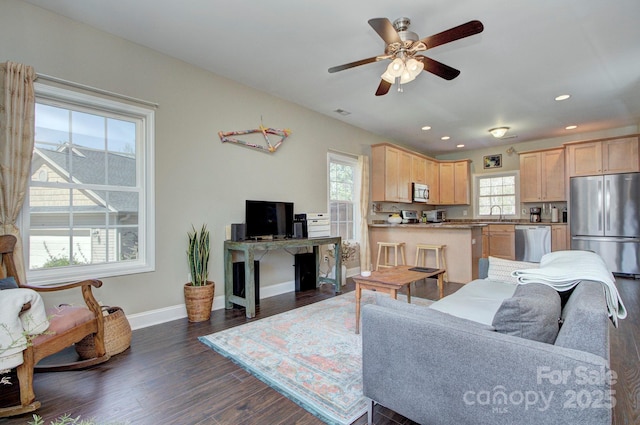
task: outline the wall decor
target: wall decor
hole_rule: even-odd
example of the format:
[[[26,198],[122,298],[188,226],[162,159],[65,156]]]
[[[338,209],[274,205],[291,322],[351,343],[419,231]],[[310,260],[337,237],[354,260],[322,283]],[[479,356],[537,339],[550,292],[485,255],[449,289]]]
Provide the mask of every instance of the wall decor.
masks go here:
[[[496,154],[494,155],[488,155],[483,157],[483,168],[486,169],[497,168],[501,168],[502,166],[502,154]]]
[[[247,147],[266,151],[270,153],[274,153],[286,138],[291,134],[291,130],[287,129],[277,129],[265,127],[261,124],[259,128],[255,129],[236,131],[224,132],[220,131],[218,134],[222,143],[228,142],[243,145]],[[255,143],[246,142],[246,141],[230,137],[228,136],[255,134],[257,133],[261,133],[265,140],[266,144],[262,145]],[[280,139],[277,143],[272,144],[268,135],[272,135],[280,137]]]

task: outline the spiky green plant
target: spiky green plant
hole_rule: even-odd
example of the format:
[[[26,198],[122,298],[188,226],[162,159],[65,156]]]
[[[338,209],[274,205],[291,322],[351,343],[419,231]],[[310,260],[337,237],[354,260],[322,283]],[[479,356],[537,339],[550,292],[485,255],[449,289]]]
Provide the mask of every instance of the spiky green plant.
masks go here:
[[[191,284],[194,286],[202,286],[206,285],[208,278],[208,268],[210,249],[210,235],[205,223],[202,227],[199,233],[192,224],[192,231],[188,232],[189,243],[187,253],[191,277]]]

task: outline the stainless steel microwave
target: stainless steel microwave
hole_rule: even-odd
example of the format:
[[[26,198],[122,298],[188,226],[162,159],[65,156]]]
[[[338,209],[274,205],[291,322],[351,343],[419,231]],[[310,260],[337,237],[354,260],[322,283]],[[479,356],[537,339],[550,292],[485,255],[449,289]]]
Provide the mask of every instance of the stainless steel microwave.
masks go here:
[[[429,186],[425,184],[416,183],[412,183],[412,201],[418,203],[427,203],[429,199]]]

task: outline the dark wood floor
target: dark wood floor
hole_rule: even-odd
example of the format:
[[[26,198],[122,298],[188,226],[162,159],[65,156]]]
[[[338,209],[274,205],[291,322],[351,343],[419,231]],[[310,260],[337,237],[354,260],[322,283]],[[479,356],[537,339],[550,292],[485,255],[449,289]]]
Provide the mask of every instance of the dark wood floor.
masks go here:
[[[248,322],[242,310],[215,310],[209,322],[190,324],[184,319],[134,331],[131,348],[108,362],[88,370],[58,373],[35,374],[36,396],[43,403],[38,412],[46,421],[66,413],[84,418],[96,418],[102,423],[122,421],[134,425],[181,424],[244,424],[248,425],[297,424],[323,424],[318,419],[231,362],[199,342],[196,337]],[[640,424],[640,353],[638,342],[640,331],[640,281],[618,279],[619,288],[630,316],[620,322],[620,327],[611,331],[611,365],[619,375],[615,386],[617,403],[614,409],[614,425]],[[325,299],[334,295],[329,287],[324,287],[316,291],[286,294],[262,300],[255,320]],[[413,422],[381,406],[376,406],[374,420],[377,425],[411,425]],[[436,298],[436,284],[432,280],[418,284],[412,294],[428,298]],[[1,425],[25,424],[32,418],[29,414],[0,420]],[[15,390],[2,386],[0,404],[16,396]],[[447,294],[460,288],[456,284],[447,284]],[[354,424],[366,424],[366,414]],[[354,290],[351,281],[345,290]]]

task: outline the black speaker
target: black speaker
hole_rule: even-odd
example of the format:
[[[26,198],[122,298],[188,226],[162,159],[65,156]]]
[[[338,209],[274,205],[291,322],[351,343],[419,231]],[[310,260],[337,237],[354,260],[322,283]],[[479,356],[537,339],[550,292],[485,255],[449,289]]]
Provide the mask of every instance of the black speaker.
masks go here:
[[[294,265],[295,269],[295,291],[315,290],[317,281],[315,257],[314,253],[295,254],[295,261]]]
[[[245,240],[246,235],[245,232],[245,224],[241,223],[239,224],[231,224],[231,240],[234,241],[241,241]]]
[[[233,294],[240,297],[245,298],[245,277],[244,262],[233,262]],[[259,261],[255,260],[254,263],[255,291],[255,305],[259,305],[260,301],[259,288]],[[239,307],[241,306],[234,305],[234,307]]]

